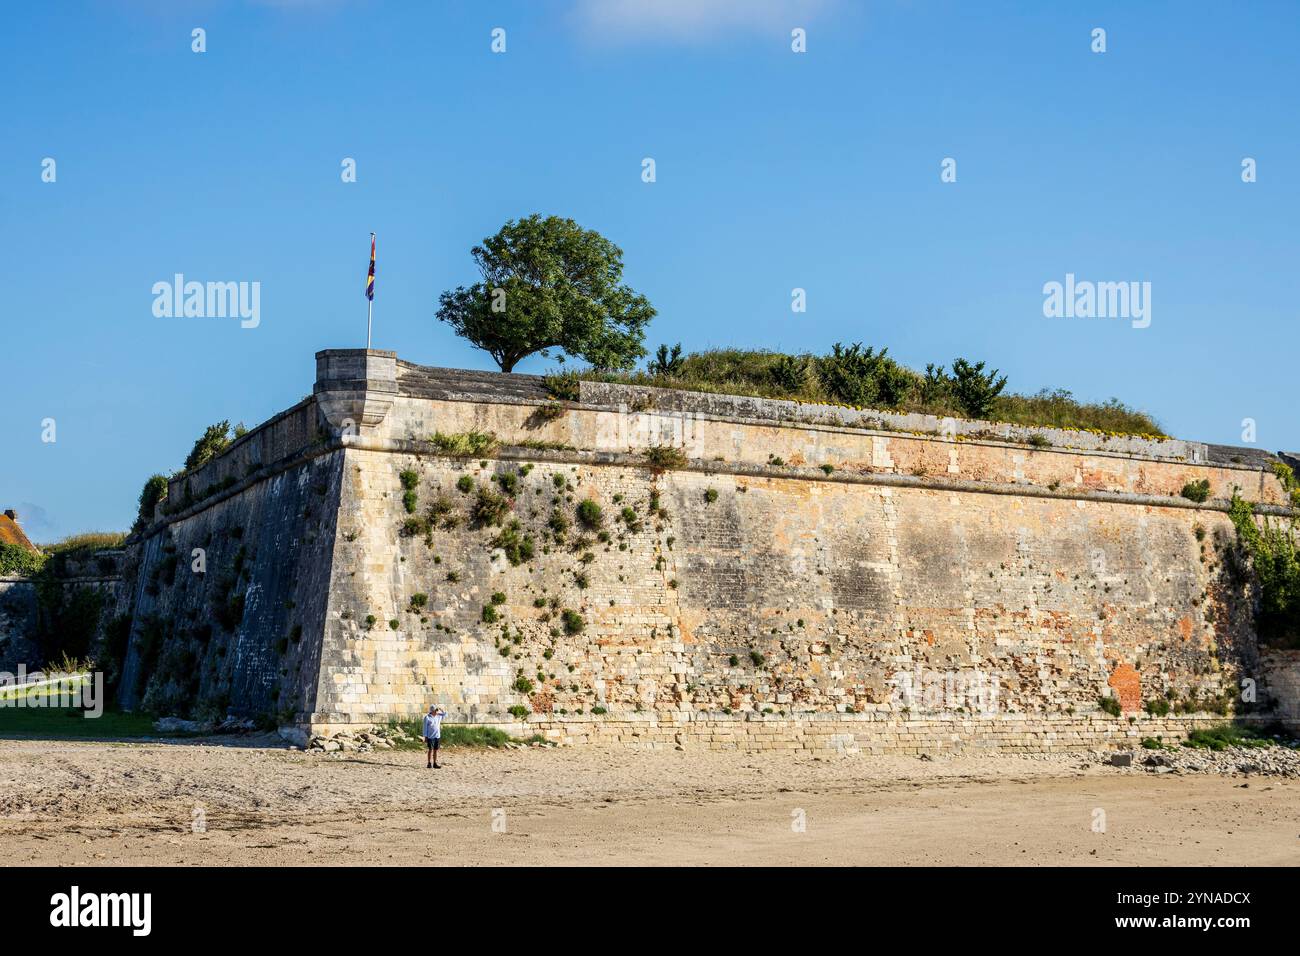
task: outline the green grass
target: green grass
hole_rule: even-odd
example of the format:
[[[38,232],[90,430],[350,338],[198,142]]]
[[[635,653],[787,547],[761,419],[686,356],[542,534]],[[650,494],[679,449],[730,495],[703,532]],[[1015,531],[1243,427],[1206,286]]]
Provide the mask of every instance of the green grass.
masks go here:
[[[472,457],[491,453],[499,445],[496,435],[490,432],[467,431],[462,433],[446,434],[437,431],[429,440],[437,450],[451,457]]]
[[[1267,735],[1266,731],[1226,723],[1211,728],[1193,730],[1183,743],[1183,747],[1222,751],[1231,746],[1242,747],[1264,747],[1273,746],[1276,742]]]
[[[35,688],[24,689],[20,687],[8,686],[0,687],[0,701],[24,698],[28,699],[55,696],[63,689],[70,690],[87,682],[87,677],[79,675],[61,679],[58,684],[53,684]]]
[[[67,537],[57,542],[41,546],[46,553],[51,555],[60,553],[75,552],[91,552],[103,549],[111,549],[121,547],[126,537],[126,532],[87,532]]]
[[[147,714],[106,711],[96,718],[86,718],[80,708],[62,708],[0,707],[0,737],[19,736],[40,739],[102,739],[189,736],[185,734],[161,734],[153,729],[154,716]]]

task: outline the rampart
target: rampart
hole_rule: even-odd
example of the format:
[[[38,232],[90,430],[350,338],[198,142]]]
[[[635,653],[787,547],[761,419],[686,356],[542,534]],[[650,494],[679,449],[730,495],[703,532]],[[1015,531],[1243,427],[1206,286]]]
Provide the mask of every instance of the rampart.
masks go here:
[[[419,367],[380,350],[318,352],[314,395],[237,440],[224,455],[172,484],[150,527],[133,542],[125,590],[132,620],[121,701],[174,712],[257,715],[304,732],[413,717],[437,701],[455,719],[575,741],[655,746],[807,747],[909,752],[969,746],[1045,749],[1178,736],[1191,726],[1225,719],[1296,719],[1296,652],[1258,647],[1226,507],[1234,490],[1265,515],[1288,515],[1287,496],[1266,453],[1184,441],[1126,438],[583,382],[576,402],[554,399],[541,378]],[[1208,479],[1212,497],[1199,505],[1178,494],[1187,482]]]

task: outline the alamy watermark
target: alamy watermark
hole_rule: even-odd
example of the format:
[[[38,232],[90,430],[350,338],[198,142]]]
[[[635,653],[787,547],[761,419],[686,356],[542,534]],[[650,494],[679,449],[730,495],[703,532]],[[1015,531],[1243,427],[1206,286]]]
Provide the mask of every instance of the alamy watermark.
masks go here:
[[[627,404],[621,402],[617,416],[602,416],[597,431],[598,447],[626,450],[656,446],[668,446],[682,449],[690,457],[700,457],[703,444],[699,417],[695,412],[670,410],[631,410]]]
[[[932,714],[963,712],[978,716],[994,716],[999,712],[1000,692],[1000,681],[997,675],[975,669],[940,671],[917,668],[912,671],[897,671],[889,682],[894,688],[890,701],[896,706],[907,710]]]
[[[152,309],[154,317],[241,318],[241,328],[256,328],[260,323],[260,281],[218,282],[186,281],[184,274],[175,274],[172,282],[162,281],[154,283],[151,291],[155,298]]]
[[[1133,328],[1143,329],[1151,325],[1151,281],[1096,282],[1076,279],[1074,273],[1067,273],[1064,282],[1050,281],[1043,285],[1042,292],[1044,296],[1043,315],[1048,318],[1075,318],[1130,319]]]
[[[39,670],[28,673],[26,665],[19,663],[15,672],[0,672],[0,707],[82,709],[85,718],[96,718],[102,715],[104,699],[104,677],[101,671],[87,672],[45,673]]]

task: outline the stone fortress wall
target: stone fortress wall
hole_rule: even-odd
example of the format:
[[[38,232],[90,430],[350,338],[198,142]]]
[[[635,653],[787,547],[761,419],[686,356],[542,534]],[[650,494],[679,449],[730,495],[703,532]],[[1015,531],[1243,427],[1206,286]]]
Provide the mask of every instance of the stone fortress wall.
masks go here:
[[[1233,490],[1269,514],[1287,514],[1286,495],[1265,453],[1183,441],[1126,438],[583,382],[578,401],[555,401],[539,377],[425,368],[374,349],[318,352],[314,395],[238,440],[227,453],[174,486],[138,544],[129,575],[133,622],[123,701],[195,699],[211,709],[273,715],[278,723],[311,731],[413,717],[436,701],[458,720],[573,741],[656,746],[809,747],[908,752],[965,746],[1047,749],[1177,736],[1239,700],[1243,679],[1258,687],[1255,714],[1295,716],[1295,654],[1258,648],[1247,599],[1233,579],[1227,502]],[[495,446],[455,455],[431,438],[493,433]],[[482,521],[481,489],[510,502],[500,525]],[[1177,494],[1188,481],[1209,479],[1213,497],[1198,505]],[[600,521],[585,529],[576,510],[588,498],[600,506]],[[1184,714],[1152,717],[1142,705],[1171,699]],[[649,449],[675,447],[684,460],[655,467]],[[189,567],[196,548],[206,557],[204,574]],[[1105,696],[1120,703],[1118,718],[1101,708]]]

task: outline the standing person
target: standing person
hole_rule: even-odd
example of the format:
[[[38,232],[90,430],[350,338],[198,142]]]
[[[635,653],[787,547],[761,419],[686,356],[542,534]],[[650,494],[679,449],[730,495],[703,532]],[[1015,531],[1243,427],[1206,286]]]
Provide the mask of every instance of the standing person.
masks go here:
[[[445,711],[432,704],[423,719],[423,735],[426,743],[428,760],[427,768],[441,769],[437,761],[442,721],[446,715]]]

